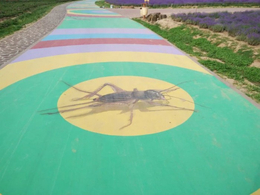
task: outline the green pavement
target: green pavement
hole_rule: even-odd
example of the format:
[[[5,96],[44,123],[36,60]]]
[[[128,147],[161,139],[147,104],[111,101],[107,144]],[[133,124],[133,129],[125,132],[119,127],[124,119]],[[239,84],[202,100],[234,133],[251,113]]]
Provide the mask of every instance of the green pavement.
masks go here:
[[[105,42],[98,47],[94,44],[74,45],[70,42],[63,46],[50,46],[60,40],[42,41],[0,71],[0,118],[0,195],[38,195],[45,194],[62,195],[66,194],[81,195],[176,195],[180,194],[217,195],[246,195],[257,191],[260,187],[260,110],[254,105],[215,77],[173,46],[134,44],[127,38],[125,42],[129,41],[123,49],[120,44],[109,44]],[[72,97],[81,97],[87,94],[67,85],[63,81],[86,91],[93,91],[106,82],[114,84],[130,92],[135,88],[141,91],[150,89],[161,90],[181,83],[177,90],[164,94],[168,101],[168,105],[194,109],[194,112],[165,106],[152,106],[141,100],[133,108],[133,123],[128,127],[121,129],[117,128],[117,124],[128,124],[131,104],[118,107],[108,104],[96,108],[89,107],[63,115],[61,107],[84,102],[95,106],[97,96],[85,101],[72,101]],[[100,18],[88,17],[77,19],[67,16],[63,22],[53,33],[60,34],[79,33],[75,28],[85,29],[85,35],[91,30],[102,33],[99,29],[108,28],[119,32],[121,28],[146,29],[142,26],[126,18]],[[50,115],[42,115],[44,110],[53,108],[61,113]],[[83,6],[84,2],[93,4],[92,0],[71,4],[72,7]],[[104,95],[114,92],[109,89],[99,92]],[[70,117],[81,112],[86,115],[80,117]],[[80,52],[86,48],[94,51]],[[149,48],[154,51],[140,51]],[[133,46],[136,51],[130,51]],[[71,104],[64,104],[67,100]]]

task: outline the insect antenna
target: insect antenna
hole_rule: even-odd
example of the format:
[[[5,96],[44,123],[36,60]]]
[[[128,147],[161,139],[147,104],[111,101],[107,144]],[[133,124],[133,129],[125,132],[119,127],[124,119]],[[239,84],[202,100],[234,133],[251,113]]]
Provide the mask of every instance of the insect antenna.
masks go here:
[[[164,97],[170,97],[170,98],[165,99],[167,98],[164,99],[167,100],[167,101],[171,99],[171,97],[170,95],[166,94],[165,93]]]
[[[166,94],[168,95],[164,95],[167,96],[177,99],[187,102],[200,106],[205,108],[209,108],[203,105],[199,104],[193,102],[179,97],[173,96]]]
[[[158,91],[161,93],[165,93],[176,90],[179,88],[175,89],[174,88],[179,86],[180,85],[186,83],[194,81],[192,80],[190,81],[185,81],[177,84],[169,88],[162,90]]]
[[[173,88],[177,86],[175,86],[173,87],[172,87],[168,89],[166,90],[168,91],[162,92],[161,91],[162,94],[167,93],[178,90],[179,89],[181,88]],[[174,89],[171,89],[172,88]]]

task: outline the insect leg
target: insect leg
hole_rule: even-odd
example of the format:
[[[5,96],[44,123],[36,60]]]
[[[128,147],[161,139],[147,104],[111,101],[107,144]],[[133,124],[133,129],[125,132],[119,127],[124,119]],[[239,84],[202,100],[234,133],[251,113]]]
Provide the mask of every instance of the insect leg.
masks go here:
[[[93,92],[91,92],[83,90],[80,89],[72,85],[71,85],[64,81],[61,81],[64,83],[70,87],[71,87],[77,90],[78,91],[86,93],[90,93],[89,94]],[[102,95],[97,94],[96,95],[100,97]]]
[[[88,102],[76,104],[74,104],[63,106],[58,107],[60,108],[64,108],[77,106],[89,104],[94,103],[94,101],[90,102]],[[57,109],[58,108],[49,108],[51,109],[47,109],[38,111],[39,112],[45,112],[45,111]]]
[[[139,101],[138,99],[133,102],[132,103],[130,106],[130,113],[129,124],[126,125],[120,128],[120,130],[125,128],[131,125],[133,120],[133,112],[135,104]]]
[[[127,103],[123,102],[115,102],[117,103],[111,102],[113,103],[104,103],[96,104],[93,106],[90,107],[95,107],[95,108],[103,106],[103,108],[105,108],[104,110],[108,109],[108,107],[112,106],[123,105],[127,105]],[[87,114],[85,113],[77,115],[75,115],[67,117],[68,118],[72,118],[85,116],[90,114],[92,112],[88,112]]]
[[[92,92],[88,95],[84,96],[80,98],[74,99],[72,100],[77,100],[86,99],[94,96],[98,94],[97,93],[103,89],[104,87],[109,86],[116,92],[119,92],[126,91],[114,85],[109,83],[105,83],[105,84],[98,88],[94,91]]]
[[[55,112],[42,113],[42,115],[50,115],[55,114],[68,112],[82,109],[86,108],[97,107],[103,105],[103,103],[99,103],[101,104],[95,104],[81,107],[77,108],[70,109],[62,110]]]

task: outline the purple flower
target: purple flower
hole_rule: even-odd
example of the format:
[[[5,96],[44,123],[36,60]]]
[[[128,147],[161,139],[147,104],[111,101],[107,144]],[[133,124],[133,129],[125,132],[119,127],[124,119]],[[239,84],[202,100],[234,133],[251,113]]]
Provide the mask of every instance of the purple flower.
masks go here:
[[[150,0],[150,5],[184,5],[188,4],[190,5],[212,3],[216,4],[221,3],[260,3],[260,0],[163,0],[165,1],[159,0]],[[141,0],[108,0],[106,1],[113,4],[122,5],[131,5],[129,4],[136,5],[140,5],[145,1]]]
[[[254,33],[251,33],[247,35],[247,42],[251,45],[259,45],[260,43],[260,34],[256,33],[252,32]]]

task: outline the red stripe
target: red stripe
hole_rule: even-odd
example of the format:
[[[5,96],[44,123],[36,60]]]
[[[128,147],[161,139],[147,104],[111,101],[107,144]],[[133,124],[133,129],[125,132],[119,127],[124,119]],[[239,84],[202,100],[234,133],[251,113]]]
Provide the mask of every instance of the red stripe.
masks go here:
[[[94,15],[83,15],[71,14],[67,14],[67,16],[83,17],[91,17],[106,18],[123,18],[123,16],[117,16],[119,15],[114,16],[108,15],[104,16]]]
[[[170,45],[167,41],[163,40],[151,39],[127,39],[107,38],[101,38],[99,39],[78,39],[60,40],[42,41],[32,47],[32,49],[41,48],[56,47],[63,46],[78,45],[97,44],[135,44],[154,45],[161,45],[170,46]]]

